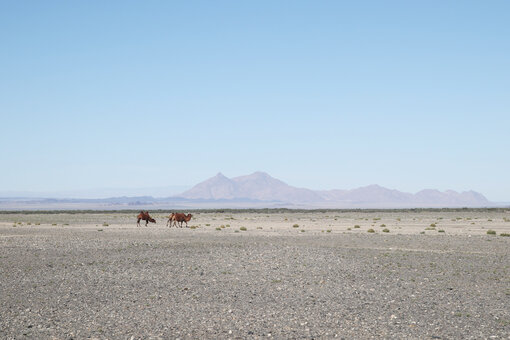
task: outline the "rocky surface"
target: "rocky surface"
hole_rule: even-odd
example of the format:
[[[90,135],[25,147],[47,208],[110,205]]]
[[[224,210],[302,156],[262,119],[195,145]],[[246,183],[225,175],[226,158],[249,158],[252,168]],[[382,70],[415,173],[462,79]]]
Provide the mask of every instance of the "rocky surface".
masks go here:
[[[412,234],[301,232],[289,226],[289,233],[271,232],[261,214],[257,223],[265,229],[248,228],[245,232],[234,226],[223,228],[202,225],[196,229],[165,228],[160,225],[140,228],[122,223],[111,225],[25,225],[0,224],[0,339],[84,339],[233,338],[331,338],[510,339],[510,237],[484,235]],[[202,222],[213,219],[211,215],[201,215]],[[88,215],[82,217],[89,222],[95,218]]]

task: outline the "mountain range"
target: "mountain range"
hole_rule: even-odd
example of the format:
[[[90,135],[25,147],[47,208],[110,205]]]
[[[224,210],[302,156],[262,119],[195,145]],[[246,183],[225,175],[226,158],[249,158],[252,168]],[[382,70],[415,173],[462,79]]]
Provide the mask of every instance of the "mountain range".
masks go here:
[[[315,190],[293,187],[263,172],[256,172],[250,175],[228,178],[221,173],[196,185],[189,190],[177,196],[189,200],[248,200],[272,202],[277,202],[302,206],[310,205],[310,206],[358,208],[431,207],[485,207],[494,205],[481,194],[473,191],[459,193],[453,190],[441,191],[430,189],[423,190],[415,194],[385,188],[378,185],[372,185],[350,190]]]
[[[24,210],[67,209],[167,209],[218,208],[306,208],[355,209],[374,208],[378,209],[393,208],[431,208],[494,207],[502,205],[487,200],[482,194],[472,191],[463,192],[459,193],[453,190],[441,191],[430,189],[423,190],[413,194],[385,188],[378,185],[370,185],[350,190],[314,190],[294,187],[263,172],[256,172],[249,175],[229,178],[220,173],[194,186],[190,189],[174,196],[154,198],[153,196],[127,196],[104,198],[38,198],[33,196],[0,198],[0,210]]]

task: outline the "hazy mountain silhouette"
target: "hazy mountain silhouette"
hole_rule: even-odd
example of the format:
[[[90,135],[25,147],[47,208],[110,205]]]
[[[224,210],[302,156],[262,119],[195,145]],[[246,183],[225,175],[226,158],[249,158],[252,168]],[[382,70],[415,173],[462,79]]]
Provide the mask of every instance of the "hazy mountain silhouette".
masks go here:
[[[221,200],[246,199],[262,201],[300,202],[318,202],[323,200],[319,194],[311,190],[292,187],[285,183],[263,172],[256,172],[250,175],[237,177],[230,179],[219,173],[215,176],[205,181],[198,184],[189,190],[178,196],[189,199],[206,199]]]
[[[172,207],[191,208],[216,208],[223,207],[246,208],[337,208],[357,209],[370,208],[448,208],[471,207],[493,207],[499,205],[489,201],[481,194],[473,191],[469,191],[460,193],[450,190],[443,192],[432,189],[422,190],[415,194],[388,189],[377,185],[371,185],[350,190],[324,190],[318,191],[302,188],[293,187],[263,172],[256,172],[250,175],[228,178],[221,173],[198,184],[179,195],[155,198],[151,196],[126,196],[103,198],[74,198],[0,197],[0,210],[39,209],[128,209],[139,208],[152,209]]]
[[[308,189],[293,187],[263,172],[256,172],[251,175],[236,177],[230,179],[219,173],[215,176],[194,186],[194,187],[178,196],[186,199],[197,200],[250,200],[299,204],[309,203],[315,205],[346,207],[451,207],[484,207],[492,205],[482,194],[472,191],[458,193],[451,190],[443,192],[431,189],[423,190],[415,194],[388,189],[377,185],[372,185],[350,190],[328,190],[316,191]]]

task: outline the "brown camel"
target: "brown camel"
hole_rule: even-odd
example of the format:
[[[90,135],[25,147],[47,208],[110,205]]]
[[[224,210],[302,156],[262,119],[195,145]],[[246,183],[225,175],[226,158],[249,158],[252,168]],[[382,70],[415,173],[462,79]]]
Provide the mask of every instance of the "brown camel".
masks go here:
[[[146,221],[146,227],[148,224],[148,222],[156,223],[156,220],[151,217],[150,216],[148,212],[149,211],[142,211],[138,214],[137,219],[137,226],[140,226],[140,220],[142,220]]]
[[[188,227],[187,222],[189,222],[191,220],[192,216],[192,214],[185,215],[184,213],[172,213],[169,217],[169,221],[166,223],[170,222],[170,227],[172,224],[173,223],[176,227],[178,222],[179,223],[181,228],[182,228],[182,224],[183,222],[186,223],[186,227]]]

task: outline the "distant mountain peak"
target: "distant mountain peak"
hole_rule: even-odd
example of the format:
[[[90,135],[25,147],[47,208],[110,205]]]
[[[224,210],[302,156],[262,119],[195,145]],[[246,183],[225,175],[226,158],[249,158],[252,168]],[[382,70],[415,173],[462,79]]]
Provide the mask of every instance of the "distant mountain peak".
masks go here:
[[[383,187],[377,184],[372,184],[365,186],[364,186],[357,189],[365,189],[378,190],[382,189],[386,190],[390,190],[388,189]]]
[[[267,177],[273,177],[268,174],[268,173],[261,171],[256,171],[251,174],[252,176]]]
[[[282,181],[272,177],[268,174],[262,171],[258,171],[248,175],[236,177],[230,179],[224,176],[220,173],[215,176],[196,185],[189,190],[178,196],[193,199],[212,199],[216,200],[229,199],[248,199],[262,201],[301,202],[319,202],[324,199],[317,193],[311,190],[292,187]]]

